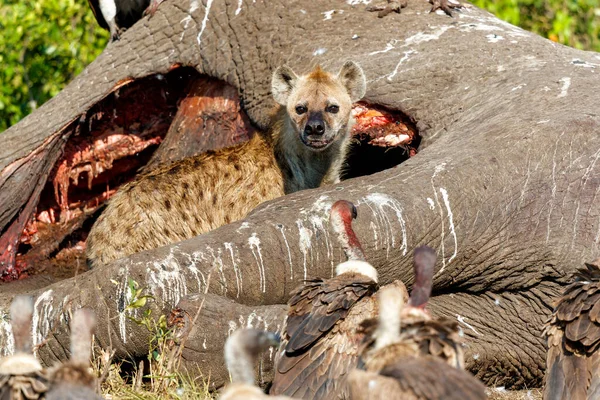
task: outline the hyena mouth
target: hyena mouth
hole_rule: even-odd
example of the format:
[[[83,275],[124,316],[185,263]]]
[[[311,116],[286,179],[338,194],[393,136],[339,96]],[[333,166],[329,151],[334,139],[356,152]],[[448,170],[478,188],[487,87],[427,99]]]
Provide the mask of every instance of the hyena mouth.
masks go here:
[[[255,134],[255,129],[240,104],[236,88],[216,79],[200,75],[193,69],[174,66],[172,72],[119,83],[110,94],[94,105],[78,119],[63,129],[68,140],[48,176],[40,179],[39,191],[27,198],[22,210],[4,230],[0,226],[0,281],[44,273],[54,279],[64,279],[85,271],[85,250],[87,234],[106,200],[115,194],[118,187],[132,179],[139,170],[202,152],[235,145],[246,141]],[[358,103],[352,107],[356,122],[351,133],[353,137],[342,179],[371,174],[397,165],[416,153],[420,140],[414,121],[402,113],[372,104]],[[337,136],[300,135],[302,142],[315,153],[323,152],[336,141]],[[32,154],[32,160],[40,160],[41,152]],[[9,165],[0,174],[9,173],[14,165]]]
[[[310,136],[300,135],[301,140],[306,146],[315,150],[323,150],[330,146],[333,142],[335,138],[333,137],[329,138],[325,138],[321,136],[313,137],[315,136]]]

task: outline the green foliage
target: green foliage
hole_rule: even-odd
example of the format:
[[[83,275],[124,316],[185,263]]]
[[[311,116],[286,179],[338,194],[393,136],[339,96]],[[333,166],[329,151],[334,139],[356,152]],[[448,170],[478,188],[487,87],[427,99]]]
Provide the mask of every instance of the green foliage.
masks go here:
[[[531,31],[535,32],[556,42],[580,49],[600,51],[600,0],[473,0],[472,2],[479,7],[486,9],[505,21]]]
[[[107,42],[109,34],[99,27],[86,0],[0,0],[0,78],[0,132],[17,122],[37,107],[55,95],[102,52]]]

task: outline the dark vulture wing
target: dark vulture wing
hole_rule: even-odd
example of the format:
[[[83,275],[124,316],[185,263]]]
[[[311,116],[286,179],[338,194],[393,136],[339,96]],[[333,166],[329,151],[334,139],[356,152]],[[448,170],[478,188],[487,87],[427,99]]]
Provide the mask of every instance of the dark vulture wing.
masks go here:
[[[313,399],[331,398],[332,394],[345,390],[345,380],[349,371],[354,368],[358,359],[358,346],[362,340],[362,335],[356,333],[356,327],[363,316],[373,316],[373,303],[370,299],[360,300],[373,294],[377,289],[377,284],[368,278],[361,275],[344,274],[325,281],[318,279],[308,281],[293,292],[289,304],[288,318],[283,342],[277,357],[275,375],[270,393],[276,395],[282,394],[296,398]]]
[[[44,398],[45,394],[49,387],[49,382],[45,372],[35,372],[30,374],[20,375],[0,375],[0,399],[40,399]]]
[[[400,361],[383,369],[380,373],[381,376],[393,378],[398,383],[399,391],[409,398],[428,400],[481,400],[486,399],[485,386],[468,372],[451,367],[434,357],[404,358]],[[401,396],[393,396],[397,398],[404,398]]]
[[[459,334],[458,322],[445,318],[441,318],[437,320],[422,321],[416,322],[407,326],[402,329],[403,334],[409,334],[412,340],[416,342],[422,355],[430,355],[438,358],[455,368],[464,369],[464,357]]]
[[[104,29],[109,30],[108,24],[105,20],[103,15],[100,9],[99,0],[88,0],[88,2],[98,24]]]
[[[547,368],[545,380],[544,399],[569,399],[574,400],[600,398],[600,354],[598,350],[600,343],[600,269],[595,265],[586,263],[586,269],[580,269],[576,275],[576,281],[567,287],[563,295],[556,303],[555,309],[544,331],[548,343]]]
[[[464,369],[464,358],[458,326],[458,322],[445,318],[441,318],[437,320],[429,320],[412,322],[402,325],[400,334],[403,341],[416,343],[421,355],[425,356],[429,355],[437,357],[455,368]],[[361,346],[361,355],[375,344],[373,334],[377,327],[379,321],[375,318],[365,320],[360,324],[359,331],[364,334],[364,340]]]

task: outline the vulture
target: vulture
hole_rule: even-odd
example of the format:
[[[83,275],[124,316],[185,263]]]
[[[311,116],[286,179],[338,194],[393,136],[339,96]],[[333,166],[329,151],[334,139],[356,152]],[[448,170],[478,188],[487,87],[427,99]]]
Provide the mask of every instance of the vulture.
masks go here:
[[[365,257],[357,237],[352,228],[352,220],[358,216],[355,206],[348,201],[340,200],[333,204],[330,214],[330,222],[349,260],[336,266],[336,276],[329,279],[309,279],[293,291],[288,302],[289,308],[281,346],[275,358],[275,374],[270,393],[302,399],[331,399],[345,396],[347,390],[346,381],[348,373],[355,368],[358,361],[358,348],[364,336],[356,331],[362,320],[376,315],[376,305],[372,296],[378,289],[378,278],[376,269],[365,261]]]
[[[75,312],[71,322],[71,357],[69,361],[52,368],[49,372],[51,383],[51,387],[46,396],[46,400],[69,400],[82,399],[99,400],[104,399],[96,391],[98,386],[96,376],[90,372],[90,359],[92,351],[92,338],[95,325],[95,317],[92,311],[88,309],[78,309]]]
[[[585,267],[578,270],[574,276],[574,281],[565,290],[563,295],[554,304],[554,310],[544,330],[548,346],[545,385],[543,396],[544,400],[564,399],[575,400],[600,399],[600,353],[598,349],[600,342],[600,257],[591,263],[585,263]]]
[[[362,369],[356,369],[351,372],[348,378],[350,397],[354,400],[372,399],[393,400],[486,400],[485,386],[469,373],[449,365],[445,360],[431,355],[424,355],[417,337],[411,332],[403,332],[400,325],[404,315],[403,305],[405,301],[403,292],[392,286],[382,287],[378,295],[380,313],[376,329],[372,333],[372,345],[364,348],[361,358]]]
[[[268,399],[277,400],[285,400],[290,398],[283,396],[268,396],[261,389],[255,385],[254,368],[257,356],[271,347],[275,347],[279,345],[280,340],[279,335],[270,332],[253,329],[241,329],[234,332],[227,340],[225,344],[225,361],[230,374],[232,383],[227,386],[223,391],[220,397],[221,400],[264,400]]]
[[[422,246],[415,249],[414,254],[414,266],[415,280],[407,306],[402,308],[402,322],[400,333],[404,338],[409,338],[418,346],[420,354],[434,356],[440,358],[453,367],[464,370],[464,354],[459,333],[458,322],[447,318],[433,319],[425,308],[431,294],[434,269],[436,258],[435,251],[427,246]],[[375,338],[374,332],[382,324],[376,317],[363,321],[360,330],[365,333],[366,339],[362,346],[363,350],[372,346]]]
[[[154,14],[159,5],[164,0],[87,0],[99,25],[103,28],[110,31],[111,38],[110,39],[111,42],[119,39],[123,30],[132,26],[147,13]]]
[[[45,393],[48,389],[48,378],[40,363],[32,354],[32,319],[34,306],[32,296],[17,296],[13,301],[10,308],[11,326],[14,339],[15,354],[0,359],[0,399],[14,399],[18,400],[43,398]]]

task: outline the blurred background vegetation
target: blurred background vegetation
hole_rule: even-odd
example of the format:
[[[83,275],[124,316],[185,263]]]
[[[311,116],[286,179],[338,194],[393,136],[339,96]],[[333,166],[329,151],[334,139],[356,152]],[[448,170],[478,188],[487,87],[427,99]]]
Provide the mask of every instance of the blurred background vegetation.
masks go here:
[[[108,40],[108,33],[98,26],[86,0],[0,0],[0,79],[0,132],[17,122],[56,94],[102,52]],[[600,51],[600,0],[473,0],[473,4],[486,9],[507,21],[560,43],[581,49]]]

